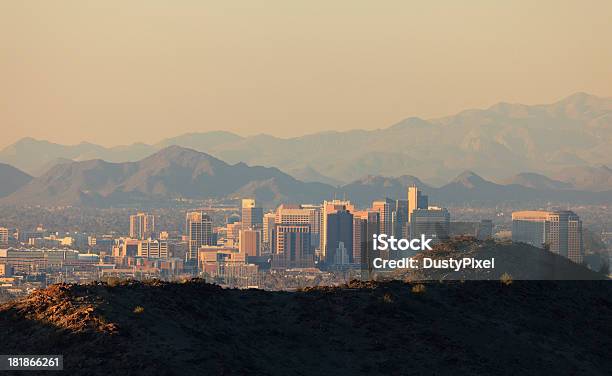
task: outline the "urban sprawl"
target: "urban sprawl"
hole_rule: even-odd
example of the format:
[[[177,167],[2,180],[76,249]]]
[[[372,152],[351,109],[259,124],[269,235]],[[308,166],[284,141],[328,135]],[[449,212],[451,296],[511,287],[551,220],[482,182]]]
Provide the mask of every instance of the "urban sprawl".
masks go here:
[[[341,283],[350,278],[359,277],[369,256],[373,236],[380,234],[402,238],[430,239],[433,246],[454,236],[449,210],[429,204],[428,197],[415,186],[407,188],[407,198],[374,201],[369,208],[358,209],[347,199],[335,199],[318,204],[283,204],[268,213],[253,199],[242,199],[234,206],[219,206],[186,211],[183,231],[175,233],[156,226],[156,215],[136,211],[129,219],[129,229],[121,236],[95,235],[84,233],[61,234],[41,225],[33,230],[0,228],[0,283],[3,290],[15,296],[23,295],[52,283],[65,282],[83,283],[127,278],[177,280],[196,276],[228,287],[278,289],[294,289],[308,285]],[[584,251],[582,221],[573,211],[516,211],[512,213],[511,241],[527,243],[563,256],[577,263],[583,263]],[[481,217],[464,227],[463,234],[482,240],[494,237],[493,220]]]

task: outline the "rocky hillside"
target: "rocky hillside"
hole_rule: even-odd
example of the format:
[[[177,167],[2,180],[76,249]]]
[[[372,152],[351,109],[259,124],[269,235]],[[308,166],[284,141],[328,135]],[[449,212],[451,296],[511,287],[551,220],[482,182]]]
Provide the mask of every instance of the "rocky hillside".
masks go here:
[[[202,375],[291,375],[376,374],[405,375],[409,374],[508,375],[537,373],[607,375],[612,366],[609,350],[612,345],[612,286],[608,281],[554,282],[516,281],[508,285],[497,281],[429,283],[421,284],[354,282],[338,288],[314,288],[295,293],[252,290],[227,290],[195,280],[179,284],[156,282],[146,283],[128,282],[111,287],[105,284],[85,285],[55,285],[19,301],[6,304],[0,307],[0,352],[6,354],[63,354],[66,375]]]

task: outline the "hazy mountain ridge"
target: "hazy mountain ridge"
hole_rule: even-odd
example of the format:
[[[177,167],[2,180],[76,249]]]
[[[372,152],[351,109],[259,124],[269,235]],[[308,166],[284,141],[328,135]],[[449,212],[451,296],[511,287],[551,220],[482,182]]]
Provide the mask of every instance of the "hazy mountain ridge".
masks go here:
[[[328,186],[318,183],[303,183],[277,169],[258,166],[250,167],[243,163],[230,165],[207,154],[176,146],[171,146],[137,162],[112,163],[100,160],[93,160],[61,164],[54,167],[42,176],[34,179],[16,192],[0,201],[5,204],[87,205],[95,206],[118,205],[150,201],[167,200],[177,198],[192,198],[196,199],[221,198],[234,195],[238,192],[251,195],[264,202],[276,202],[281,199],[291,201],[313,199],[312,195],[323,195]],[[257,182],[262,183],[255,188]]]
[[[370,175],[341,186],[335,186],[314,182],[306,183],[298,180],[275,168],[248,165],[241,163],[231,165],[207,154],[176,146],[171,146],[137,162],[115,163],[97,160],[64,163],[55,166],[42,176],[35,178],[7,197],[0,199],[0,204],[25,205],[37,205],[130,206],[142,203],[154,204],[176,199],[211,199],[254,197],[265,206],[271,206],[284,202],[318,202],[335,197],[346,197],[361,206],[369,205],[371,201],[388,197],[394,199],[406,199],[406,188],[414,184],[430,196],[430,202],[436,204],[494,204],[502,202],[544,202],[593,204],[612,203],[612,191],[590,192],[566,188],[560,189],[546,185],[530,186],[515,184],[498,184],[484,179],[472,171],[465,171],[444,185],[437,187],[425,183],[415,176],[386,177]],[[552,180],[537,174],[538,181],[544,179]]]
[[[390,177],[370,176],[343,186],[339,188],[340,193],[360,204],[366,204],[375,199],[379,199],[384,197],[406,199],[408,186],[415,185],[430,197],[429,204],[454,205],[472,204],[477,205],[494,205],[499,203],[516,202],[566,203],[601,204],[612,204],[612,190],[597,192],[592,192],[569,189],[554,189],[543,187],[536,188],[515,184],[502,185],[486,180],[471,171],[464,171],[448,183],[438,187],[426,184],[416,177],[410,176],[404,176],[397,178]]]
[[[583,93],[578,93],[552,104],[531,106],[518,104],[499,103],[486,109],[464,111],[456,115],[432,120],[409,118],[387,128],[372,130],[332,131],[285,139],[266,135],[243,137],[224,131],[188,134],[164,140],[154,145],[139,144],[109,148],[88,144],[65,146],[29,139],[24,139],[0,151],[0,160],[34,174],[45,164],[56,158],[79,160],[98,158],[113,162],[137,161],[163,148],[174,144],[193,148],[231,163],[245,162],[251,165],[273,166],[289,172],[308,172],[302,176],[308,180],[318,174],[322,176],[319,181],[328,182],[324,177],[348,183],[367,175],[398,176],[411,174],[436,183],[447,181],[466,169],[477,171],[493,179],[500,179],[527,171],[552,176],[559,171],[567,168],[612,165],[612,98],[601,98]],[[594,190],[608,190],[609,186],[598,187],[586,182],[574,188],[590,187]]]

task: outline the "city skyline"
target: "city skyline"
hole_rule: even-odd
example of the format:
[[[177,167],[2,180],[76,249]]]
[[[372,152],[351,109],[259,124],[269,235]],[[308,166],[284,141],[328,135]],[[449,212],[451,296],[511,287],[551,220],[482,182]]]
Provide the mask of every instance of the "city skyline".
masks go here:
[[[265,214],[253,198],[239,198],[235,208],[224,206],[217,208],[184,210],[185,227],[175,232],[164,226],[158,234],[153,227],[154,214],[142,211],[129,215],[129,226],[114,234],[60,233],[39,224],[35,230],[0,228],[5,235],[5,248],[0,254],[4,277],[13,278],[13,272],[23,276],[48,274],[51,281],[75,280],[79,282],[115,275],[137,278],[178,278],[182,275],[198,275],[237,284],[236,277],[247,284],[234,286],[255,286],[259,272],[300,269],[307,273],[317,270],[346,273],[353,269],[370,274],[373,257],[405,257],[400,254],[382,253],[369,245],[373,235],[384,234],[392,239],[430,239],[431,244],[440,245],[442,250],[457,239],[474,242],[508,238],[503,230],[495,233],[493,221],[481,216],[475,221],[452,221],[448,209],[425,204],[430,199],[421,193],[417,187],[411,186],[405,189],[404,198],[375,200],[368,207],[356,208],[349,199],[325,201],[319,203],[283,204]],[[571,211],[532,211],[512,211],[512,242],[526,244],[550,251],[581,265],[584,257],[583,229],[580,217]],[[259,218],[269,218],[273,221],[264,226]]]

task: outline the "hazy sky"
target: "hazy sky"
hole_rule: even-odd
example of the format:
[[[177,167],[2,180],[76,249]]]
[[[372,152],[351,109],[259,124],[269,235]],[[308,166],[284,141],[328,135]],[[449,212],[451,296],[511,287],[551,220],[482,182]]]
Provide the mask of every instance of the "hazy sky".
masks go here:
[[[534,104],[552,102],[577,91],[612,97],[612,1],[494,1],[410,1],[306,0],[219,1],[173,0],[113,1],[56,1],[0,0],[0,148],[26,135],[63,143],[87,141],[109,145],[154,141],[187,132],[226,129],[243,135],[265,133],[288,137],[323,130],[386,127],[410,115],[428,118],[451,114],[467,108],[486,107],[500,101]]]

